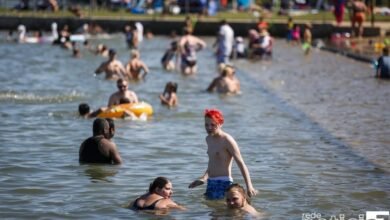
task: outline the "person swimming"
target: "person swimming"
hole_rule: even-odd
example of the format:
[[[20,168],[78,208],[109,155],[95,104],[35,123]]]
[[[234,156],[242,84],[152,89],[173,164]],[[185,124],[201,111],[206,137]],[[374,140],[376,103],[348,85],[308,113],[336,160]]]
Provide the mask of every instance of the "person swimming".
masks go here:
[[[171,198],[173,194],[172,188],[172,184],[167,178],[163,177],[156,177],[152,183],[150,183],[149,189],[147,193],[137,198],[131,203],[127,207],[136,211],[143,210],[157,210],[166,209],[170,208],[185,209],[184,207],[177,204]]]

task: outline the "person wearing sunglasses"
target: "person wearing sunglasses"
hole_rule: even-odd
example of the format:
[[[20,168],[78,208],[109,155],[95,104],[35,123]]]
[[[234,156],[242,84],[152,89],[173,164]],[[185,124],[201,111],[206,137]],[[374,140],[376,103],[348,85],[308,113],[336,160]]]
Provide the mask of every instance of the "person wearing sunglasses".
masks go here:
[[[135,92],[128,89],[128,83],[124,78],[123,80],[122,78],[117,80],[117,85],[118,91],[112,94],[109,99],[108,103],[108,107],[110,107],[116,105],[121,104],[121,99],[127,99],[131,102],[129,103],[138,103],[138,98]]]

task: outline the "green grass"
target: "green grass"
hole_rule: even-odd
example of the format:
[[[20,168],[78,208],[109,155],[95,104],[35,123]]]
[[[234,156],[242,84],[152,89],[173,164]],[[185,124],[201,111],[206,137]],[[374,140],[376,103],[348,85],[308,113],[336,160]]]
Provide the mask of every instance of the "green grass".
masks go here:
[[[179,15],[167,15],[163,17],[159,14],[150,15],[146,14],[133,14],[123,10],[113,11],[105,9],[96,10],[82,9],[82,12],[85,18],[93,18],[97,19],[101,18],[120,19],[129,19],[174,20],[184,20],[186,15],[183,14]],[[52,17],[75,18],[75,16],[66,10],[62,10],[57,12],[43,11],[12,11],[8,9],[0,8],[0,14],[9,16],[34,17]],[[227,19],[230,21],[238,20],[243,21],[256,21],[257,19],[252,13],[244,12],[220,12],[215,16],[205,17],[201,18],[206,21],[218,21],[222,19]],[[293,16],[294,20],[299,21],[305,21],[324,22],[326,21],[333,22],[335,19],[332,12],[327,11],[323,11],[316,14],[308,14],[296,16]],[[287,16],[282,16],[274,13],[266,16],[266,17],[270,22],[275,21],[283,22],[287,20]],[[375,21],[384,22],[390,22],[390,16],[379,15],[375,15]],[[350,21],[347,12],[344,17],[344,21]],[[192,17],[197,17],[197,14],[191,14]],[[368,15],[367,19],[368,21],[372,18]]]

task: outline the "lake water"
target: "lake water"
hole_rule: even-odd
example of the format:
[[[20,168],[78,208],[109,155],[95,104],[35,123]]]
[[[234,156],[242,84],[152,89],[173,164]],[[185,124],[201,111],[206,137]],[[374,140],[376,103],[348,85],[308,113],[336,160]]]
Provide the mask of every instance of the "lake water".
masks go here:
[[[344,145],[294,107],[271,93],[249,74],[238,70],[237,75],[241,82],[242,95],[226,97],[204,92],[212,78],[216,76],[215,60],[209,48],[199,53],[199,73],[189,77],[163,71],[160,65],[160,59],[170,40],[161,36],[150,40],[145,40],[141,47],[141,57],[149,66],[151,71],[145,82],[131,83],[129,87],[137,93],[139,98],[151,104],[154,108],[155,115],[147,121],[115,120],[117,133],[114,138],[125,164],[119,166],[97,165],[78,165],[78,152],[81,142],[92,134],[92,120],[77,118],[78,103],[87,102],[94,108],[106,105],[109,95],[117,90],[114,82],[104,80],[102,75],[94,77],[93,72],[104,59],[83,51],[83,59],[72,59],[70,52],[50,45],[18,44],[0,42],[0,115],[1,119],[0,136],[0,213],[2,218],[27,219],[130,219],[134,218],[149,219],[159,218],[149,214],[134,212],[123,207],[131,200],[146,191],[150,182],[157,176],[165,176],[172,180],[174,189],[174,200],[187,207],[188,211],[171,211],[165,218],[170,219],[221,219],[233,217],[223,209],[223,203],[206,201],[202,195],[205,190],[204,186],[189,190],[188,184],[205,172],[207,161],[203,112],[205,108],[217,107],[221,109],[225,116],[224,130],[236,138],[251,175],[253,184],[260,194],[252,199],[253,206],[267,214],[269,219],[302,219],[303,214],[320,214],[328,219],[333,215],[357,218],[367,211],[389,211],[390,175]],[[158,97],[168,80],[178,82],[179,107],[172,109],[161,106]],[[93,45],[102,42],[117,49],[119,59],[124,62],[130,57],[122,35],[114,35],[109,39],[92,40]],[[235,163],[232,174],[236,183],[245,184]],[[286,49],[285,56],[299,60],[294,54]],[[314,64],[302,68],[315,68]],[[275,51],[281,50],[277,43]],[[338,63],[337,57],[332,61]]]

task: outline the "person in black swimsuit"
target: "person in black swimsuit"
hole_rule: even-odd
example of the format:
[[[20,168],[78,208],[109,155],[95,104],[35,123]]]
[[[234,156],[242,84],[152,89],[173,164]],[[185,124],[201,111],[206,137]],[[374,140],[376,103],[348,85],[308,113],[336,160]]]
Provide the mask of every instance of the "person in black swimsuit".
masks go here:
[[[171,198],[173,193],[172,188],[172,184],[167,178],[163,177],[157,177],[150,185],[147,193],[139,197],[134,201],[130,203],[128,207],[136,211],[141,210],[158,210],[172,208],[185,209],[185,208],[175,203]]]
[[[121,164],[122,160],[114,142],[111,142],[109,139],[113,136],[110,132],[109,122],[106,119],[98,118],[94,120],[93,127],[93,136],[88,138],[81,144],[79,152],[79,163],[98,163],[117,164]]]

